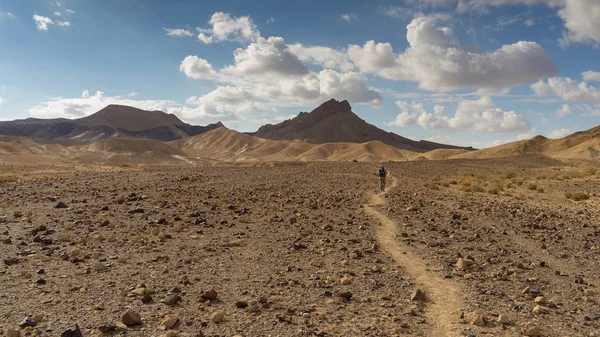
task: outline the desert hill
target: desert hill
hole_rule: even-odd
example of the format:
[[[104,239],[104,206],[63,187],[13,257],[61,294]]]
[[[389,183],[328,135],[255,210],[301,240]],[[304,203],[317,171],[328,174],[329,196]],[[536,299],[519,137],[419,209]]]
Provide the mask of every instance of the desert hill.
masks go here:
[[[105,139],[118,138],[147,138],[162,141],[170,141],[196,135],[222,126],[221,122],[204,126],[195,126],[185,123],[173,114],[169,114],[159,111],[146,111],[127,106],[115,105],[110,105],[90,116],[72,120],[63,118],[53,119],[42,119],[30,118],[12,121],[0,122],[0,135],[11,136],[22,136],[30,138],[40,143],[61,143],[66,145],[81,144],[88,144]]]
[[[543,136],[536,136],[528,140],[513,142],[494,147],[456,155],[449,158],[475,159],[492,158],[509,157],[523,155],[542,155],[561,160],[571,160],[595,158],[599,156],[600,146],[600,125],[586,131],[577,132],[560,139],[549,139]]]
[[[248,135],[222,127],[203,134],[172,142],[172,144],[192,157],[204,157],[221,161],[350,161],[354,160],[365,161],[407,160],[415,153],[395,148],[377,141],[361,143],[345,143],[341,142],[320,144],[314,144],[296,140],[271,140]]]
[[[281,140],[285,139],[290,140],[297,139],[315,143],[329,143],[338,142],[361,143],[372,141],[378,141],[397,148],[417,152],[424,152],[440,148],[459,149],[460,147],[435,143],[426,141],[414,141],[380,129],[368,123],[356,115],[347,101],[338,101],[331,99],[310,112],[302,112],[294,118],[275,125],[268,124],[261,127],[253,135],[261,138]]]

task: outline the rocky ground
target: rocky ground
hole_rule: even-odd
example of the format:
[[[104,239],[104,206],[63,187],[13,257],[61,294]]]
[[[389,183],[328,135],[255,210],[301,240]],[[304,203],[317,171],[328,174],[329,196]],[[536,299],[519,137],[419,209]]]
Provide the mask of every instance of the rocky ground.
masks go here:
[[[600,175],[590,171],[566,178],[555,175],[575,170],[557,162],[538,158],[507,160],[454,161],[394,163],[387,165],[397,186],[375,199],[377,164],[353,163],[327,163],[290,165],[187,167],[146,167],[78,168],[76,173],[57,168],[28,167],[24,176],[17,166],[0,166],[0,257],[0,336],[57,336],[76,323],[83,335],[183,336],[432,336],[432,331],[447,330],[446,336],[517,336],[526,333],[533,336],[598,336],[600,312],[597,305],[599,276],[600,225],[598,207]],[[435,284],[459,295],[458,303],[447,300]],[[385,233],[383,222],[396,226]]]

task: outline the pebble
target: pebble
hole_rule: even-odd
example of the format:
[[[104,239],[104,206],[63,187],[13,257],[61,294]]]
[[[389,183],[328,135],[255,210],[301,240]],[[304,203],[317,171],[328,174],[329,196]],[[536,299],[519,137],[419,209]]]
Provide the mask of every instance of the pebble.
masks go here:
[[[219,323],[223,321],[225,316],[225,312],[221,311],[216,311],[210,316],[210,320],[215,323]]]
[[[471,269],[474,263],[474,261],[468,259],[460,258],[459,258],[456,264],[457,269],[459,270],[466,271]]]
[[[501,324],[508,324],[510,321],[507,315],[499,314],[498,317],[497,322]]]
[[[163,300],[163,303],[170,306],[173,306],[179,303],[182,299],[179,295],[172,295],[170,296],[169,296]]]
[[[533,337],[539,337],[541,334],[541,329],[538,327],[530,323],[526,323],[522,325],[521,330],[522,334],[526,336]]]
[[[167,330],[171,328],[176,325],[179,320],[178,317],[170,315],[167,315],[160,324],[159,329],[163,330]]]
[[[424,293],[420,289],[416,289],[411,295],[410,299],[412,300],[410,301],[419,301],[423,302],[427,299]]]
[[[23,328],[30,327],[34,327],[37,325],[37,321],[32,318],[28,316],[27,316],[18,324],[20,328],[25,329]]]
[[[123,315],[121,320],[124,325],[128,326],[132,326],[137,325],[142,323],[140,315],[136,312],[130,309],[126,312]]]
[[[154,301],[153,300],[153,299],[151,295],[147,294],[146,294],[142,296],[141,300],[143,304],[148,304]]]
[[[20,330],[16,329],[8,329],[6,332],[6,337],[20,337],[21,335]]]
[[[76,324],[72,326],[63,331],[60,336],[63,337],[83,337],[83,335],[78,325],[79,324]]]
[[[218,295],[216,291],[213,289],[210,290],[205,292],[201,295],[201,297],[202,299],[211,301],[216,300]]]

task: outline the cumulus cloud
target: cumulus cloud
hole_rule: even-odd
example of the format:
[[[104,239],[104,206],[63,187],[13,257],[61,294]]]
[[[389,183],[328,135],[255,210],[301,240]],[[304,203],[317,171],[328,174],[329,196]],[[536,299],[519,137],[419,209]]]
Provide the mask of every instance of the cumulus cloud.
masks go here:
[[[35,22],[38,30],[42,30],[47,31],[48,29],[48,25],[51,25],[55,23],[49,18],[35,14],[33,15],[33,19]]]
[[[71,26],[71,23],[68,21],[57,21],[56,24],[58,24],[58,25],[63,27],[67,27]]]
[[[181,72],[185,73],[187,77],[198,79],[217,79],[218,75],[209,62],[205,59],[190,55],[185,58],[181,63],[179,68]]]
[[[403,53],[396,55],[390,43],[376,43],[370,40],[362,46],[352,45],[348,46],[348,56],[362,72],[376,74],[387,79],[413,81],[418,83],[421,89],[432,91],[451,91],[470,88],[499,89],[532,82],[544,77],[555,75],[558,71],[557,67],[543,48],[535,42],[520,41],[493,51],[482,51],[475,47],[461,44],[450,28],[437,25],[437,19],[433,17],[417,17],[407,27],[407,39],[410,45]]]
[[[566,101],[577,101],[582,102],[586,101],[600,103],[600,89],[590,85],[585,82],[578,82],[568,77],[552,77],[545,81],[541,80],[531,85],[532,90],[539,96],[547,96],[554,95]]]
[[[560,118],[561,117],[565,117],[571,114],[572,114],[572,110],[570,106],[566,104],[563,104],[556,112],[556,116]]]
[[[353,13],[346,13],[341,15],[342,20],[349,22],[358,19],[357,15]]]
[[[600,72],[590,71],[586,71],[582,73],[582,79],[587,82],[594,81],[600,82]]]
[[[246,49],[238,48],[234,53],[235,65],[228,67],[222,70],[227,73],[240,75],[261,76],[272,74],[278,76],[295,76],[308,74],[309,70],[289,48],[282,37],[270,37],[267,39],[259,37],[256,42],[249,45]]]
[[[565,128],[560,128],[562,129],[556,129],[551,131],[548,137],[556,139],[565,137],[571,134],[571,132],[570,130]]]
[[[489,97],[484,96],[476,100],[464,100],[459,103],[455,114],[451,117],[444,114],[444,106],[435,105],[433,113],[427,112],[421,103],[408,103],[400,100],[396,103],[402,110],[395,120],[385,124],[389,126],[401,126],[418,125],[425,129],[430,130],[469,131],[495,133],[509,133],[527,131],[531,130],[531,125],[526,118],[512,111],[504,111],[498,108]]]
[[[6,16],[5,17],[13,18],[14,16],[15,15],[10,12],[8,12],[0,11],[0,17]]]
[[[581,112],[580,116],[585,117],[600,117],[600,104],[597,104],[594,106],[587,104],[576,105],[577,110],[581,111]]]
[[[3,97],[0,96],[0,103],[1,105],[4,101]]]
[[[213,28],[206,29],[198,28],[199,33],[197,38],[203,43],[208,44],[225,41],[236,41],[240,43],[246,43],[255,41],[260,37],[260,33],[250,17],[249,16],[233,17],[230,14],[221,12],[217,12],[212,15],[209,23]]]
[[[190,31],[186,29],[177,29],[163,28],[163,30],[167,32],[167,35],[175,37],[192,36],[194,36],[194,34]]]
[[[342,71],[350,71],[354,69],[354,65],[349,58],[346,52],[333,49],[328,47],[320,46],[305,46],[300,43],[289,45],[290,51],[298,57],[302,61],[311,64],[316,64],[328,69],[338,69]]]
[[[136,92],[132,92],[128,94],[128,97],[134,97],[139,95],[140,94]]]
[[[596,0],[566,0],[563,8],[558,11],[558,15],[562,18],[568,31],[564,33],[563,38],[560,43],[565,46],[571,43],[589,43],[596,44],[600,43],[600,2]]]
[[[166,111],[170,108],[180,107],[176,102],[168,100],[133,100],[107,96],[102,91],[97,91],[94,95],[90,95],[88,90],[84,90],[80,98],[57,98],[37,104],[29,110],[30,116],[45,118],[53,117],[78,118],[90,115],[100,110],[110,104],[118,104],[131,106],[146,110],[157,110]]]

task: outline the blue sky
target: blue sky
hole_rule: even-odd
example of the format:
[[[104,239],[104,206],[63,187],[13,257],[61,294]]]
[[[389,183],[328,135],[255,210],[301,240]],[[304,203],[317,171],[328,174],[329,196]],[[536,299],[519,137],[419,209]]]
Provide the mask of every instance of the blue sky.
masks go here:
[[[600,4],[598,0],[521,0],[287,1],[200,1],[184,0],[162,1],[122,0],[0,0],[0,119],[68,117],[73,119],[91,114],[109,104],[122,104],[174,113],[187,122],[203,125],[220,120],[234,130],[253,131],[265,123],[276,123],[303,111],[309,111],[330,98],[349,100],[358,116],[381,128],[409,137],[483,148],[540,134],[556,138],[600,124]]]

